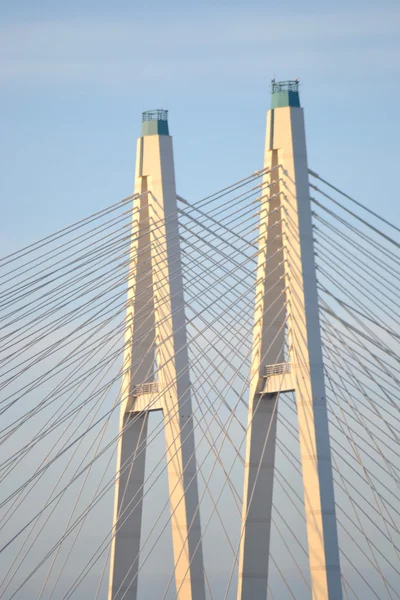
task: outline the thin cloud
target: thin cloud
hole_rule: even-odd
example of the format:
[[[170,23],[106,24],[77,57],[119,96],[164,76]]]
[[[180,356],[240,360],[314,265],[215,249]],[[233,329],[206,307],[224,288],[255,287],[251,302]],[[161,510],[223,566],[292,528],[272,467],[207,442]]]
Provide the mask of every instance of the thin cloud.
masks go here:
[[[277,15],[233,12],[228,16],[217,13],[200,18],[182,17],[166,22],[152,22],[150,33],[145,23],[137,21],[53,21],[30,24],[12,23],[0,25],[0,81],[4,84],[26,85],[95,83],[102,85],[150,84],[171,79],[187,82],[200,76],[249,79],[265,71],[267,65],[279,72],[288,68],[302,74],[332,72],[352,76],[398,71],[400,47],[397,31],[400,20],[400,9],[381,9],[357,14],[343,13],[310,16],[296,15],[281,17]]]

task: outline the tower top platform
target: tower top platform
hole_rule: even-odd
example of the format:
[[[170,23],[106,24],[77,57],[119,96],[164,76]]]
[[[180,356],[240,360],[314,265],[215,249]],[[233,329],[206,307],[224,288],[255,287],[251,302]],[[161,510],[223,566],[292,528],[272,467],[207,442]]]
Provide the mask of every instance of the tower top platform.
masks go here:
[[[156,135],[169,135],[168,118],[168,110],[160,109],[155,109],[153,110],[149,110],[142,113],[142,129],[141,136]]]
[[[271,83],[271,96],[272,94],[271,105],[271,109],[282,107],[300,107],[299,90],[299,79],[278,82],[273,79]]]

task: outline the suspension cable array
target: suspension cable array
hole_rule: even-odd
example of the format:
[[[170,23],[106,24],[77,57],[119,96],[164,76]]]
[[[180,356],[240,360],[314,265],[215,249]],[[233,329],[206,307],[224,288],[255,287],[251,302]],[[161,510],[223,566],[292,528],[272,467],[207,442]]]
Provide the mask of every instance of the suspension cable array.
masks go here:
[[[133,195],[0,260],[0,391],[1,496],[0,501],[0,597],[7,599],[67,600],[73,598],[106,599],[112,530],[113,485],[123,472],[130,477],[143,445],[115,472],[118,414],[123,398],[125,335],[126,291],[135,259],[132,255]],[[320,311],[344,597],[348,599],[400,599],[399,322],[398,308],[400,261],[397,227],[310,170],[313,210],[313,227]],[[240,528],[255,294],[261,198],[274,199],[262,169],[193,204],[178,195],[179,233],[169,261],[179,260],[179,245],[182,253],[192,405],[207,599],[235,599],[240,541]],[[279,414],[270,557],[269,598],[282,600],[310,598],[310,584],[295,395],[278,392],[274,409]],[[157,411],[150,415],[147,442],[148,459],[143,488],[143,530],[138,573],[128,573],[117,599],[125,600],[138,577],[140,598],[177,598],[171,552],[170,513],[165,483],[168,455],[161,438],[163,427]],[[277,309],[271,326],[287,327],[287,307]],[[120,527],[139,501],[133,496],[119,516]],[[147,319],[146,287],[140,309]],[[148,227],[157,229],[164,224],[152,219]],[[285,169],[274,167],[284,182]],[[282,210],[279,220],[291,218]]]

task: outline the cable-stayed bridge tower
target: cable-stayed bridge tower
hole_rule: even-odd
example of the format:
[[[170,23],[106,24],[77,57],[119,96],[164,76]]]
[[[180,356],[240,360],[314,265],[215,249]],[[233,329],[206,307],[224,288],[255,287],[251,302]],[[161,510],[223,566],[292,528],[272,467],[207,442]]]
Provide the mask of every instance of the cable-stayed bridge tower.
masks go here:
[[[272,83],[272,106],[268,113],[264,165],[266,171],[264,192],[261,201],[259,247],[248,425],[239,573],[238,600],[249,600],[267,597],[267,588],[276,438],[277,406],[280,393],[295,391],[298,420],[312,593],[313,600],[340,600],[342,595],[332,470],[318,306],[316,271],[314,256],[304,119],[299,100],[298,81]]]
[[[114,532],[112,541],[109,600],[117,600],[128,593],[131,600],[137,599],[137,593],[142,517],[142,501],[145,476],[145,453],[148,415],[150,411],[159,410],[163,412],[164,420],[177,597],[181,600],[203,600],[205,596],[195,452],[190,391],[190,382],[178,226],[178,219],[172,141],[168,128],[167,111],[157,110],[143,113],[142,135],[138,140],[137,147],[127,319],[126,340],[118,448],[117,473],[121,473],[115,487]]]
[[[260,170],[238,174],[228,186],[189,201],[176,194],[172,145],[166,111],[144,112],[142,134],[138,142],[134,193],[0,259],[0,415],[0,597],[5,600],[54,599],[133,600],[148,598],[167,600],[347,600],[400,598],[400,466],[399,331],[400,226],[375,210],[373,196],[369,207],[308,168],[304,125],[297,81],[274,83],[268,116],[264,165]]]

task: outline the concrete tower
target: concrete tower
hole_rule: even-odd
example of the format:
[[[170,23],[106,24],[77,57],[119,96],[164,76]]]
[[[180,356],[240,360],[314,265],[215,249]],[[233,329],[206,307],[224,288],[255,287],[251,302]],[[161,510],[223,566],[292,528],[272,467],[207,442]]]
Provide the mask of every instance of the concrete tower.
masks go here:
[[[268,111],[264,166],[268,171],[265,176],[261,206],[259,248],[249,407],[249,425],[247,439],[238,592],[238,600],[264,600],[267,595],[268,571],[275,451],[277,406],[279,394],[295,390],[298,419],[311,582],[313,600],[342,600],[342,593],[327,410],[325,392],[313,242],[303,110],[299,103],[298,81],[279,82],[272,81],[272,108]]]
[[[139,560],[148,411],[161,410],[164,416],[176,588],[178,600],[205,600],[205,592],[193,427],[181,264],[172,140],[168,131],[167,111],[149,111],[143,114],[142,135],[137,142],[135,193],[133,208],[132,237],[123,380],[117,465],[117,472],[121,472],[115,488],[114,529],[111,552],[109,600],[127,599],[136,600]]]

